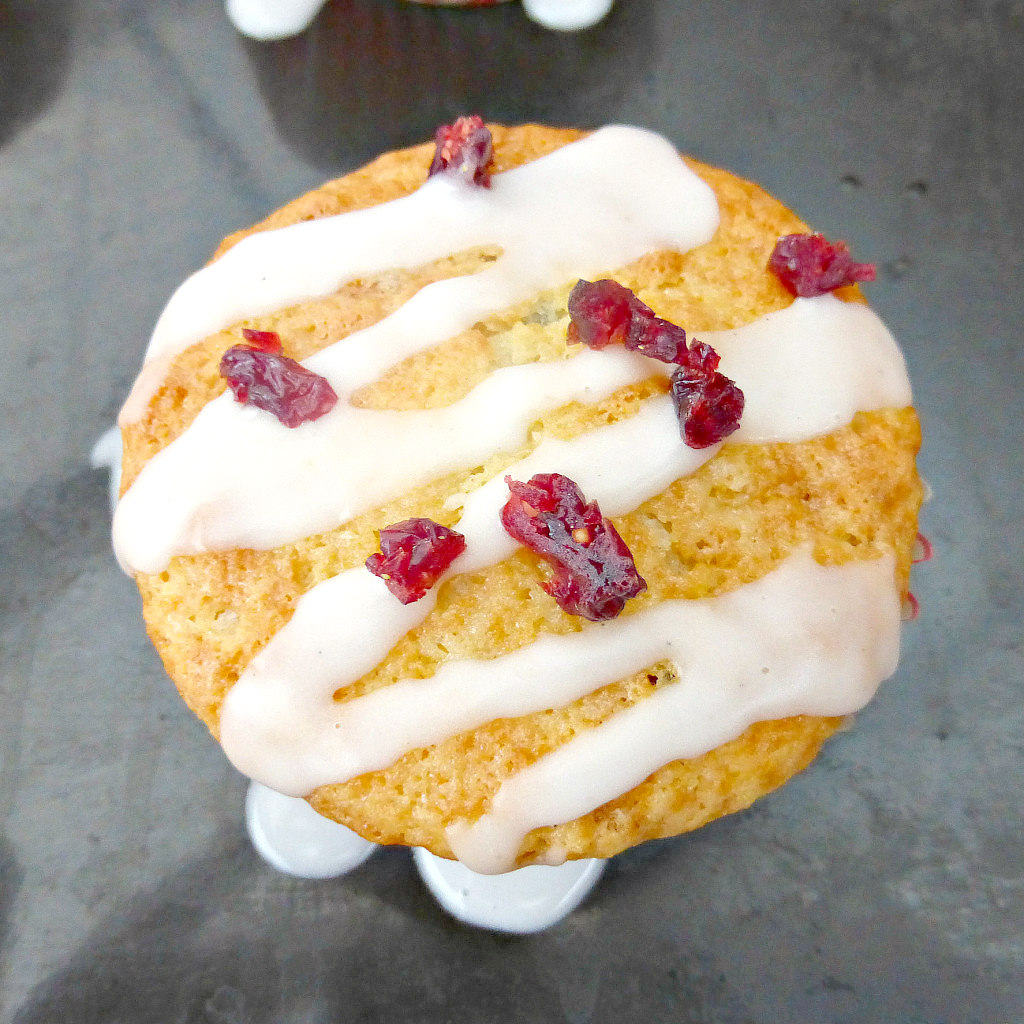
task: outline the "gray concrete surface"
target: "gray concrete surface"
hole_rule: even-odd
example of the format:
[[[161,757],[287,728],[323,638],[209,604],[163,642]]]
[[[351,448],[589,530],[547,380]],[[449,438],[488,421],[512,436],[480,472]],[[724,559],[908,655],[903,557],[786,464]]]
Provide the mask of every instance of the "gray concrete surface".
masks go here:
[[[604,26],[579,36],[555,36],[527,23],[518,5],[471,12],[427,11],[388,0],[333,0],[307,35],[282,44],[249,44],[234,35],[215,0],[0,1],[0,374],[0,1019],[25,1024],[116,1022],[247,1024],[342,1021],[795,1022],[946,1024],[1024,1021],[1022,647],[1022,205],[1024,6],[995,0],[820,2],[804,0],[621,0]],[[752,177],[883,269],[869,296],[904,344],[927,436],[921,464],[936,493],[922,520],[938,556],[914,573],[923,616],[906,630],[902,667],[876,700],[805,775],[749,810],[689,837],[651,844],[615,859],[589,904],[549,933],[508,939],[455,925],[429,900],[404,851],[385,851],[344,880],[306,883],[274,874],[248,847],[241,820],[244,784],[178,700],[144,634],[133,589],[109,555],[105,481],[86,464],[90,445],[110,423],[137,369],[150,326],[172,289],[221,239],[306,188],[470,109],[506,121],[637,122],[664,132],[684,150]]]

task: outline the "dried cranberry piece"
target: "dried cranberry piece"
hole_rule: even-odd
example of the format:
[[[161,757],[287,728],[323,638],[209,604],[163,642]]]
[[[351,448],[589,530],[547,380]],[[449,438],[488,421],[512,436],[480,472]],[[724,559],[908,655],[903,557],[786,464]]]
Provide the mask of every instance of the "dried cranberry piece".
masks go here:
[[[576,483],[561,474],[535,474],[528,483],[505,478],[511,493],[501,512],[502,525],[512,537],[538,554],[553,567],[553,577],[543,586],[564,611],[595,621],[604,621],[615,617],[622,611],[626,601],[647,589],[646,583],[637,571],[630,551],[610,521],[602,515],[596,502],[588,503]]]
[[[236,400],[244,404],[250,404],[271,413],[287,427],[294,428],[305,422],[314,420],[330,411],[337,402],[337,394],[327,380],[294,360],[279,354],[280,341],[277,337],[278,351],[273,351],[275,332],[252,332],[259,335],[274,335],[255,339],[257,344],[270,345],[271,349],[254,348],[251,344],[234,345],[223,354],[220,364],[220,375],[226,379]]]
[[[491,184],[490,171],[493,155],[493,145],[491,133],[479,115],[459,117],[452,125],[440,125],[435,132],[436,151],[428,173],[428,177],[442,172],[455,174],[473,184],[489,188]]]
[[[645,310],[652,318],[654,313],[636,298],[632,292],[614,280],[607,279],[591,282],[580,279],[573,288],[568,299],[568,310],[571,320],[567,335],[568,343],[582,343],[591,348],[599,350],[613,343],[625,343],[635,313],[642,317]]]
[[[778,240],[767,265],[791,292],[802,297],[818,296],[852,283],[875,280],[877,270],[873,264],[854,262],[846,243],[841,241],[832,243],[819,233],[807,234],[790,234]]]
[[[696,372],[707,374],[713,374],[718,368],[720,361],[720,356],[708,343],[695,339],[691,343],[685,359],[680,359],[678,363],[688,366]]]
[[[680,366],[672,373],[671,386],[682,438],[689,447],[697,449],[705,448],[717,443],[737,430],[745,402],[744,394],[733,381],[717,371],[708,373],[698,368]]]
[[[422,598],[437,582],[467,546],[462,534],[426,518],[412,518],[384,528],[380,532],[380,552],[370,556],[364,564],[370,572],[383,579],[388,589],[405,605]]]
[[[628,289],[612,280],[591,281],[579,280],[570,293],[568,308],[572,320],[566,336],[569,343],[580,342],[599,350],[612,342],[621,341],[626,348],[677,366],[672,376],[672,392],[682,436],[687,445],[694,448],[704,448],[716,443],[737,429],[744,405],[744,395],[734,382],[717,370],[721,358],[709,344],[695,339],[689,342],[683,328],[658,317]]]
[[[686,333],[684,329],[670,322],[653,316],[647,322],[639,317],[634,317],[631,331],[625,342],[625,347],[663,362],[681,364],[691,360]]]
[[[272,331],[267,331],[244,328],[242,333],[248,347],[256,350],[278,354],[282,353],[282,345],[279,333]]]
[[[667,363],[691,363],[695,360],[703,365],[710,359],[714,361],[709,370],[717,368],[718,357],[708,345],[698,342],[690,346],[683,328],[659,317],[629,289],[610,279],[591,282],[580,279],[569,295],[568,306],[571,322],[567,332],[567,343],[581,343],[598,350],[619,341],[628,349]]]
[[[659,317],[629,289],[609,278],[591,282],[580,279],[569,294],[568,306],[571,322],[567,332],[567,343],[582,343],[598,351],[613,343],[622,343],[626,348],[665,362],[679,362],[686,357],[687,347],[685,330]]]

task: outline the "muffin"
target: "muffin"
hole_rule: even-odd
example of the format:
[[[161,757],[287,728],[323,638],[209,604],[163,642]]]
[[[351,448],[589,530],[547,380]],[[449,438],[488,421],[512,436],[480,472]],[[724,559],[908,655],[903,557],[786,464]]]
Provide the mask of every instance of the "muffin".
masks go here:
[[[581,857],[608,857],[648,839],[680,833],[747,806],[797,773],[894,669],[922,489],[915,467],[919,428],[899,347],[863,300],[856,282],[872,275],[754,184],[677,154],[665,139],[643,130],[617,125],[591,133],[531,125],[509,128],[462,118],[429,143],[384,155],[225,240],[210,263],[182,285],[158,322],[141,375],[121,415],[124,469],[114,545],[141,592],[148,631],[179,691],[241,771],[379,843],[419,846],[487,873]]]

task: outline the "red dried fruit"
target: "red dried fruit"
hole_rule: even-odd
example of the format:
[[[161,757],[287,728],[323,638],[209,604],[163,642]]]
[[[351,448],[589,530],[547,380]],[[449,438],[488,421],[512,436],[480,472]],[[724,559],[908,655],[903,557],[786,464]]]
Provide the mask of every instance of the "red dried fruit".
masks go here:
[[[630,290],[613,280],[607,279],[591,282],[580,279],[571,291],[567,305],[571,320],[567,333],[567,343],[581,343],[598,350],[619,341],[628,349],[667,363],[694,365],[711,372],[717,368],[719,357],[709,345],[698,341],[688,344],[685,329],[659,317]]]
[[[788,289],[798,296],[809,297],[821,295],[848,284],[875,280],[877,270],[873,264],[853,261],[846,243],[841,241],[832,244],[821,233],[787,235],[778,240],[767,265]]]
[[[462,534],[426,518],[412,518],[384,528],[380,532],[380,552],[370,556],[365,564],[369,571],[384,580],[387,587],[403,604],[409,604],[422,598],[437,582],[467,546]]]
[[[597,350],[620,340],[626,348],[677,366],[672,376],[672,393],[683,439],[689,447],[704,448],[716,443],[737,429],[744,405],[744,395],[733,381],[716,370],[721,358],[710,345],[697,339],[688,343],[684,329],[658,317],[628,289],[614,281],[605,279],[595,282],[579,280],[570,293],[568,305],[571,321],[567,334],[568,343],[581,342]]]
[[[623,609],[625,601],[646,590],[646,583],[637,571],[630,551],[610,521],[602,515],[596,502],[588,503],[577,485],[567,476],[556,474],[535,474],[528,483],[505,478],[511,493],[501,512],[502,525],[512,537],[539,555],[553,567],[553,576],[543,587],[565,611],[596,622],[615,618]]]
[[[642,317],[644,312],[653,317],[653,311],[640,302],[632,292],[614,280],[607,279],[591,282],[580,279],[573,288],[568,299],[568,310],[571,320],[566,339],[570,344],[582,343],[591,348],[599,350],[613,343],[625,343],[634,313]]]
[[[428,177],[442,172],[455,174],[473,184],[490,188],[490,171],[493,155],[492,135],[481,117],[473,115],[458,118],[452,125],[440,125],[435,132],[436,151],[428,173]]]
[[[672,395],[680,425],[681,436],[689,447],[697,449],[705,448],[717,443],[737,430],[745,402],[744,394],[731,379],[716,371],[710,373],[698,368],[680,366],[674,372],[671,379]]]
[[[250,344],[234,345],[223,354],[220,364],[220,375],[226,379],[236,400],[241,403],[253,405],[274,415],[287,427],[294,428],[305,422],[317,419],[331,410],[337,402],[337,394],[327,380],[296,361],[280,354],[280,341],[275,332],[251,332],[260,336],[254,339],[258,345],[267,345],[271,348],[257,348]]]
[[[282,345],[279,334],[273,331],[265,331],[245,328],[241,331],[248,347],[261,351],[277,354],[282,353]]]
[[[686,333],[683,328],[663,319],[652,316],[649,320],[634,315],[629,335],[626,340],[625,347],[663,362],[679,364],[687,363],[700,358],[700,354],[693,356],[688,346]],[[713,353],[709,346],[702,346],[707,350]]]
[[[598,351],[613,343],[622,343],[626,348],[668,363],[681,362],[688,358],[686,334],[682,328],[660,318],[629,289],[609,278],[591,282],[580,279],[570,292],[568,306],[571,322],[567,332],[567,343],[582,343]]]

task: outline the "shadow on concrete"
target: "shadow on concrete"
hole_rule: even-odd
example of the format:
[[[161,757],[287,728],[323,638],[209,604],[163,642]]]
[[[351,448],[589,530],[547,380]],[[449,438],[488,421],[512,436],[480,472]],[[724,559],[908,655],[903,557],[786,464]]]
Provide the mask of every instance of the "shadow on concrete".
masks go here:
[[[586,127],[604,123],[633,90],[652,42],[654,5],[642,0],[618,4],[601,24],[580,33],[553,33],[530,22],[517,2],[476,9],[444,9],[386,0],[332,0],[305,34],[275,43],[245,41],[262,94],[285,141],[305,159],[324,169],[337,170],[363,162],[383,151],[428,139],[434,127],[464,113],[479,113],[487,119],[507,123],[530,121]]]
[[[71,4],[57,0],[0,0],[0,146],[4,145],[19,130],[45,109],[59,92],[67,71],[69,52],[69,24]]]
[[[478,1020],[501,1020],[501,1004],[525,1006],[527,1020],[542,1020],[543,993],[515,994],[530,955],[513,939],[454,926],[425,893],[406,851],[384,850],[347,878],[320,882],[292,879],[269,870],[234,829],[221,843],[149,893],[132,894],[120,912],[99,923],[61,969],[39,984],[13,1016],[15,1024],[50,1024],[54,1021],[148,1023],[155,1021],[203,1022],[207,1024],[283,1024],[290,1021],[447,1020],[445,1008],[491,1006]]]

